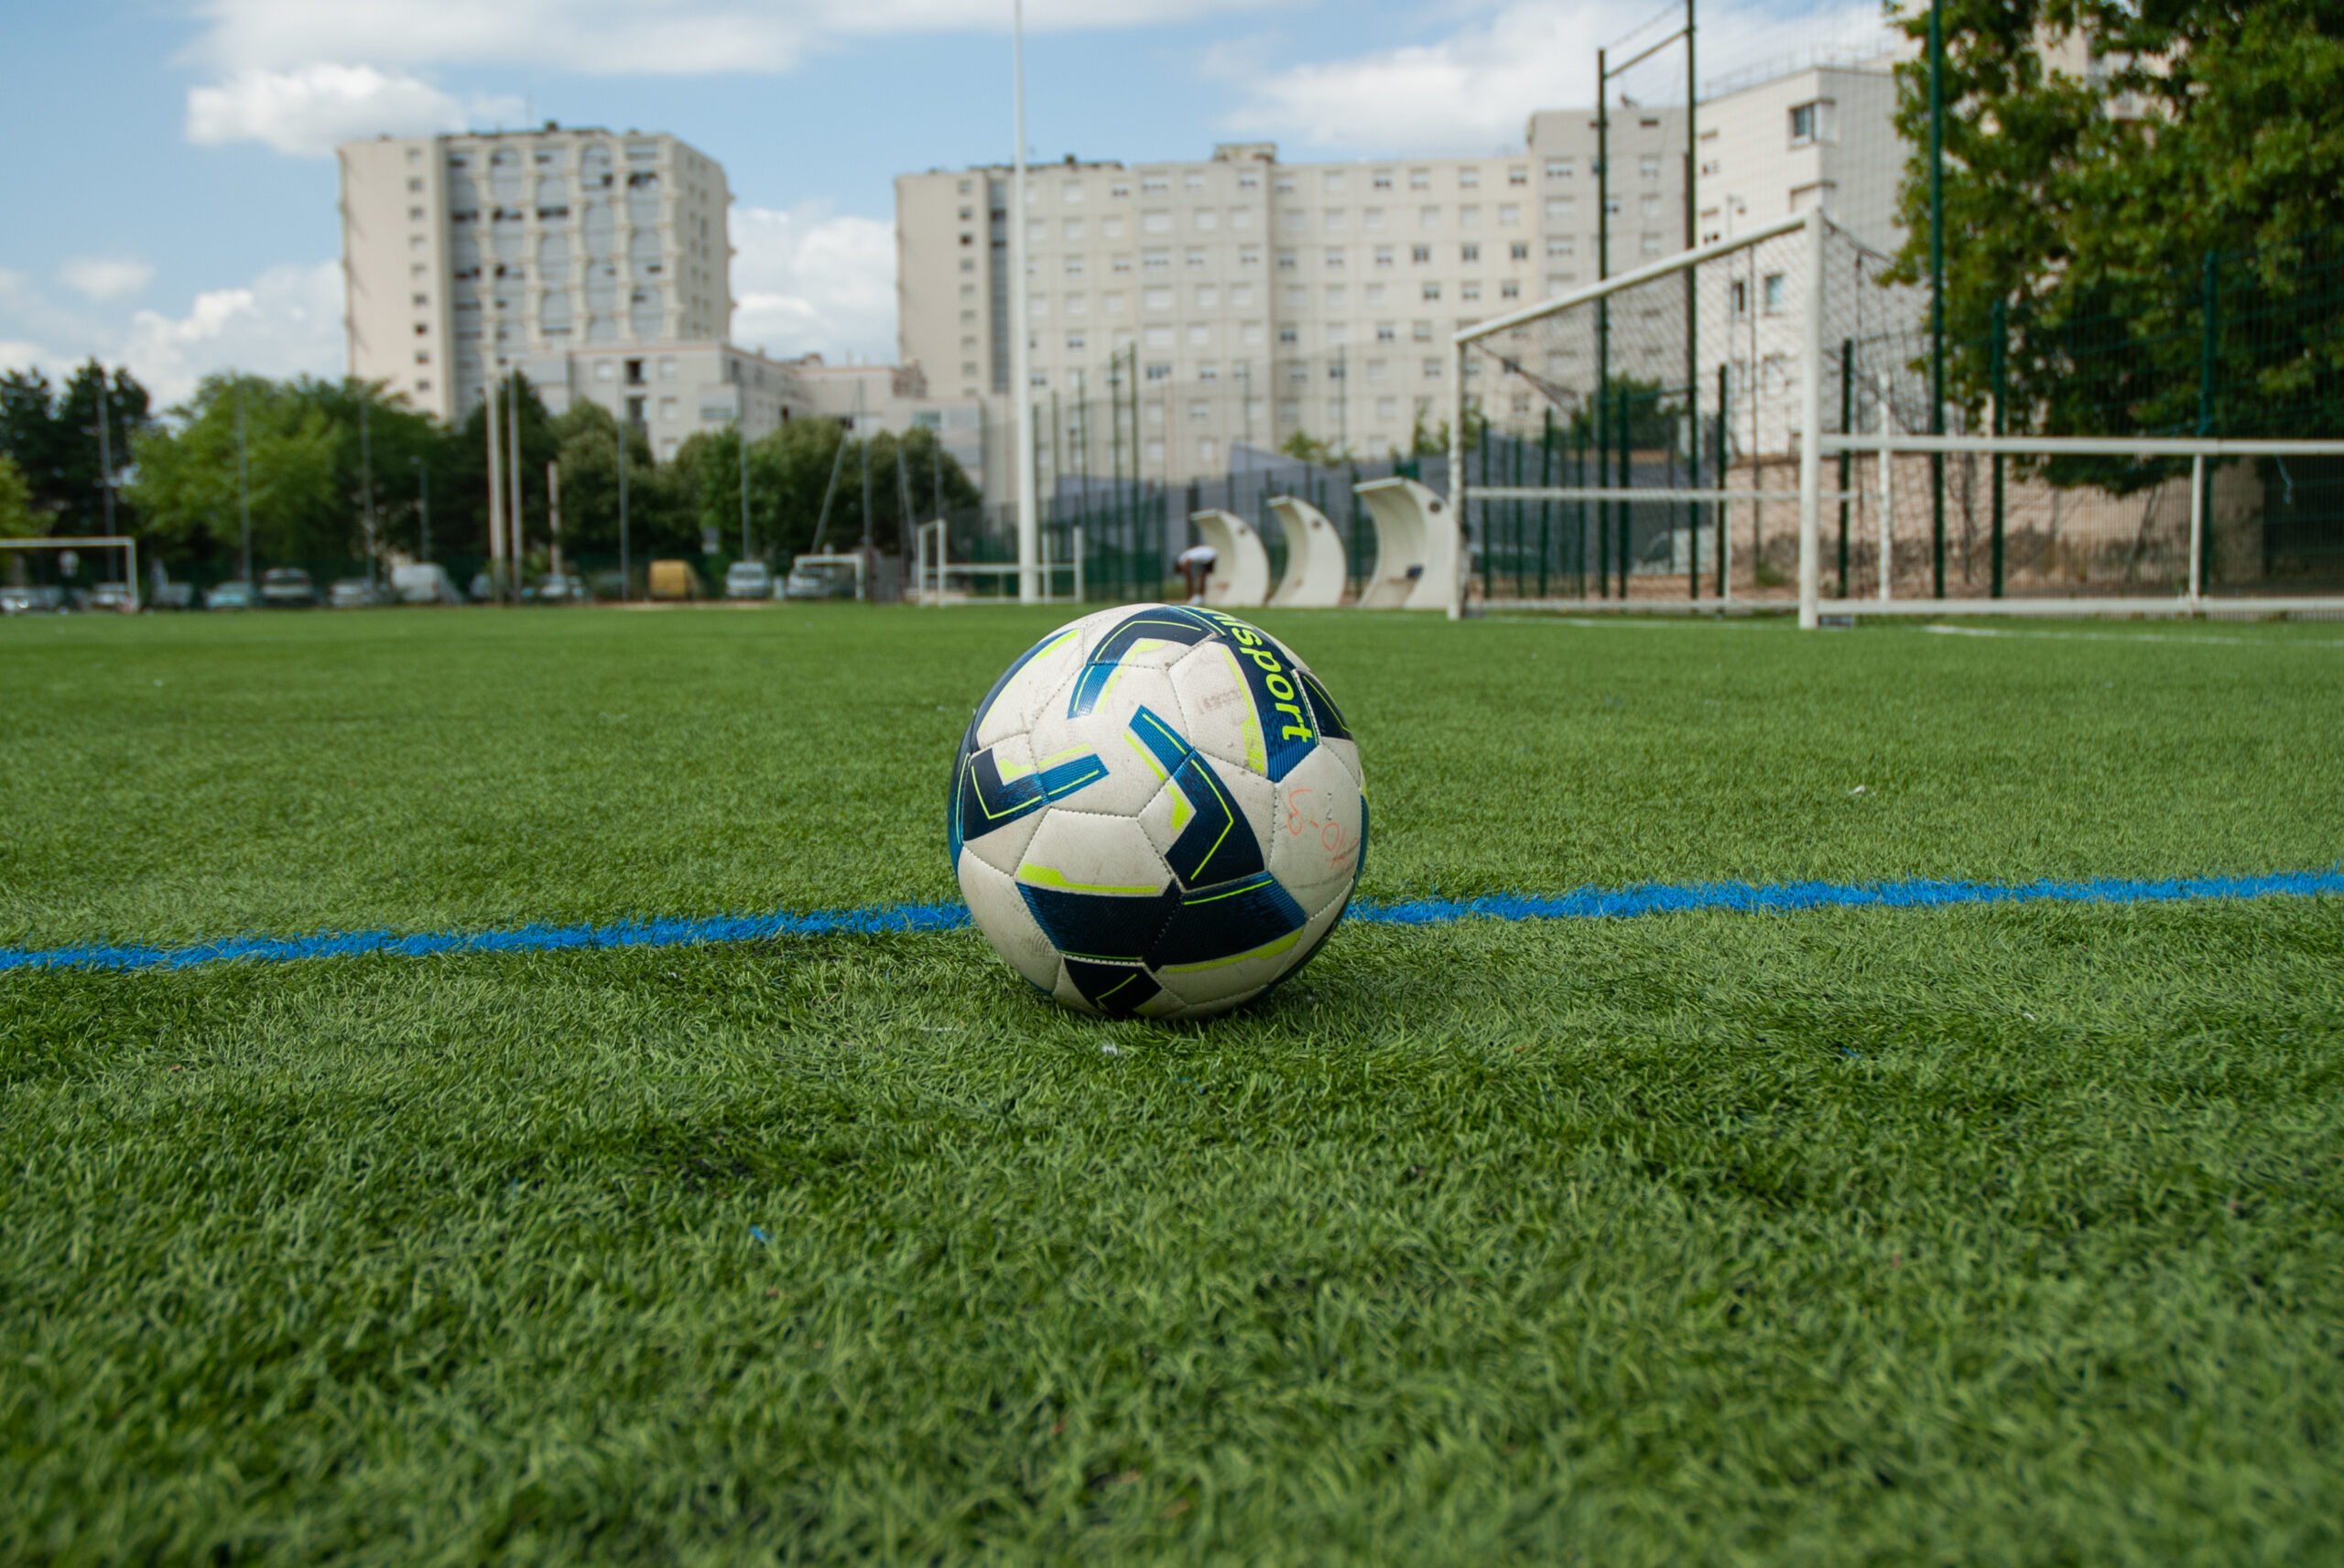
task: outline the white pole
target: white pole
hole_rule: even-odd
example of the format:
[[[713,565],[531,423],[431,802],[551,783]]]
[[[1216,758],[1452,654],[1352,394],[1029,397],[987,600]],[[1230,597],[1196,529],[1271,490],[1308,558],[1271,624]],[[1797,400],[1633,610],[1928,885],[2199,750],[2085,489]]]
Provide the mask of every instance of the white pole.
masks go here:
[[[1820,200],[1808,212],[1806,305],[1804,327],[1799,490],[1799,626],[1812,630],[1819,624],[1820,505],[1823,333],[1825,221]]]
[[[1467,405],[1464,388],[1466,358],[1471,350],[1460,342],[1455,346],[1451,366],[1450,416],[1448,491],[1450,517],[1448,524],[1457,532],[1457,568],[1454,589],[1446,613],[1451,621],[1462,619],[1466,585],[1472,568],[1470,531],[1468,527],[1465,450],[1465,424]],[[1384,571],[1384,564],[1379,561],[1377,570]]]
[[[2205,459],[2202,454],[2193,458],[2190,485],[2188,597],[2193,609],[2197,608],[2202,593],[2202,549],[2205,524],[2204,507],[2204,492]]]
[[[1077,524],[1070,529],[1073,573],[1073,598],[1079,605],[1086,600],[1085,568],[1083,555],[1083,533],[1080,525]]]
[[[1879,552],[1878,573],[1878,599],[1884,603],[1892,598],[1892,518],[1891,454],[1884,450],[1878,454],[1879,515],[1878,520]]]
[[[1020,602],[1040,602],[1046,595],[1038,569],[1039,546],[1038,497],[1035,492],[1036,440],[1030,400],[1030,356],[1026,266],[1026,131],[1023,84],[1022,0],[1013,0],[1015,125],[1015,136],[1009,219],[1011,375],[1015,438],[1015,481]]]
[[[123,540],[127,562],[125,579],[130,594],[125,612],[136,614],[141,609],[141,600],[136,564],[136,549],[135,538],[125,535]]]

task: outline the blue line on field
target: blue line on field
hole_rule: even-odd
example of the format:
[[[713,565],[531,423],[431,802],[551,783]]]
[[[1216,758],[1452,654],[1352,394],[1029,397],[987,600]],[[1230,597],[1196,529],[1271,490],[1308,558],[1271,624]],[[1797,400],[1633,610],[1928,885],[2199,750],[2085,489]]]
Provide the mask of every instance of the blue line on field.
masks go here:
[[[1424,925],[1469,919],[1525,920],[1618,918],[1698,911],[1785,914],[1825,908],[1918,908],[2047,902],[2126,903],[2293,895],[2344,894],[2344,871],[2143,881],[2113,879],[2005,884],[1925,880],[1855,884],[1832,882],[1648,884],[1616,890],[1583,889],[1558,895],[1499,894],[1465,899],[1353,903],[1347,918],[1371,924]],[[970,917],[962,905],[933,903],[829,911],[656,920],[594,925],[533,925],[499,931],[402,934],[385,931],[322,934],[294,938],[237,937],[180,946],[92,944],[49,949],[0,948],[0,968],[179,968],[226,961],[281,962],[309,958],[379,955],[421,957],[445,953],[544,952],[735,942],[783,936],[931,932],[965,926]]]

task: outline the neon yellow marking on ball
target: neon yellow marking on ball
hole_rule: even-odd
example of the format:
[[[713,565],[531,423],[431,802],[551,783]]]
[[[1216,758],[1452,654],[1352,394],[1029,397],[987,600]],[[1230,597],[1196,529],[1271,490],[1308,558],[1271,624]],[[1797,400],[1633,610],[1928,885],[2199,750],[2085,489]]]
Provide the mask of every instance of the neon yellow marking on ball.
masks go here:
[[[1171,830],[1177,836],[1195,816],[1195,810],[1185,793],[1176,784],[1170,786],[1171,803]]]
[[[1265,745],[1260,722],[1250,696],[1248,685],[1240,666],[1234,650],[1224,643],[1218,645],[1228,666],[1231,679],[1240,692],[1245,694],[1247,700],[1243,703],[1243,736],[1248,770],[1258,773],[1266,772]]]
[[[1131,729],[1126,729],[1123,732],[1124,740],[1160,782],[1168,781],[1168,775],[1152,752]]]
[[[1299,939],[1302,932],[1297,931],[1262,947],[1228,957],[1185,965],[1161,967],[1161,972],[1167,974],[1181,974],[1221,968],[1253,959],[1272,957],[1289,950]]]
[[[1067,891],[1113,895],[1154,896],[1162,891],[1158,887],[1145,885],[1094,884],[1073,881],[1058,870],[1028,862],[1021,862],[1016,874],[1017,880],[1034,885]]]

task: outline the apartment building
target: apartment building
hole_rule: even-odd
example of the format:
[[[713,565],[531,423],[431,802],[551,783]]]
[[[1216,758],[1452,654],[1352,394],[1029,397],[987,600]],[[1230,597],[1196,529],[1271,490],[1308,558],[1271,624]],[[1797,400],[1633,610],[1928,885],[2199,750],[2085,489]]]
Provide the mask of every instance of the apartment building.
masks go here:
[[[1272,144],[1224,144],[1207,161],[1134,165],[1070,161],[1029,168],[1026,220],[1032,399],[1059,411],[1044,436],[1046,470],[1096,458],[1050,462],[1053,432],[1103,451],[1096,405],[1121,397],[1137,406],[1133,447],[1141,472],[1174,480],[1224,470],[1242,448],[1272,449],[1297,432],[1364,452],[1405,445],[1415,420],[1446,408],[1447,339],[1455,329],[1599,276],[1595,114],[1583,111],[1537,115],[1522,151],[1492,157],[1281,165]],[[901,355],[964,397],[1009,398],[1008,170],[985,167],[897,178]],[[1684,111],[1671,109],[1616,112],[1610,131],[1618,172],[1609,243],[1613,268],[1683,247]]]
[[[1698,127],[1698,231],[1703,243],[1821,204],[1837,225],[1872,250],[1891,253],[1903,242],[1896,204],[1908,146],[1894,133],[1894,66],[1907,50],[1749,80],[1713,83],[1713,100],[1702,106]]]
[[[726,181],[721,166],[671,135],[548,125],[543,130],[367,140],[339,148],[351,373],[382,383],[442,419],[461,419],[481,401],[487,380],[516,367],[543,387],[568,383],[568,356],[583,349],[659,353],[684,345],[722,343],[731,322]]]

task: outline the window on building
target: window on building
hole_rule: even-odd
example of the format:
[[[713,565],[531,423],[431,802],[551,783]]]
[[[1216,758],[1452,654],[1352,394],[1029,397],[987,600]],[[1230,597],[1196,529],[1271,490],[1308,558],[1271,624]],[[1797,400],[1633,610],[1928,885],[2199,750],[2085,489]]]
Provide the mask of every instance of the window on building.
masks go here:
[[[1481,297],[1481,284],[1477,281],[1467,281],[1460,284],[1460,299],[1465,301],[1477,301]]]
[[[1574,174],[1574,166],[1571,160],[1565,158],[1546,159],[1544,168],[1545,178],[1549,180],[1567,180],[1572,178]]]
[[[1145,379],[1150,382],[1159,382],[1168,380],[1172,373],[1172,365],[1165,362],[1151,362],[1145,367]],[[1158,409],[1158,417],[1160,420],[1160,406],[1150,406]]]
[[[1416,265],[1428,265],[1431,259],[1431,247],[1427,245],[1416,245],[1411,247],[1412,263]]]
[[[1438,302],[1442,297],[1442,285],[1438,282],[1427,282],[1422,285],[1422,298],[1428,302]]]
[[[1507,299],[1519,299],[1521,292],[1519,281],[1511,279],[1501,282],[1501,297]]]
[[[1433,338],[1433,323],[1427,319],[1419,319],[1412,322],[1412,340],[1418,341],[1430,341]]]
[[[1201,248],[1190,248],[1184,253],[1184,263],[1186,267],[1191,269],[1203,269],[1207,264],[1207,252]]]
[[[1201,192],[1205,188],[1205,178],[1200,172],[1190,171],[1184,176],[1184,189],[1190,192]]]
[[[1142,193],[1145,195],[1164,194],[1168,193],[1169,187],[1168,178],[1164,176],[1143,176],[1140,182]]]
[[[1530,246],[1527,242],[1512,242],[1509,246],[1509,256],[1512,261],[1524,261],[1530,258]]]
[[[1411,189],[1429,189],[1431,181],[1429,168],[1410,168],[1409,175],[1409,185]]]
[[[1656,156],[1645,156],[1639,158],[1639,172],[1642,178],[1648,180],[1657,180],[1661,173],[1662,159]]]
[[[1329,270],[1339,270],[1344,267],[1346,252],[1342,247],[1327,247],[1324,255],[1324,266]]]
[[[1298,265],[1297,253],[1290,250],[1282,250],[1277,254],[1276,267],[1280,270],[1295,270]]]
[[[1427,357],[1422,362],[1422,373],[1425,379],[1440,379],[1443,373],[1443,362],[1439,357]]]
[[[1458,184],[1460,189],[1478,189],[1480,185],[1480,169],[1474,166],[1463,166],[1458,171]]]
[[[1377,246],[1373,254],[1373,265],[1377,267],[1389,267],[1394,265],[1395,254],[1394,248],[1389,246]]]
[[[1167,270],[1170,265],[1170,253],[1167,250],[1153,250],[1142,253],[1142,265],[1144,270]]]
[[[1664,243],[1662,237],[1656,234],[1646,233],[1640,238],[1640,254],[1646,257],[1656,257],[1664,254]]]
[[[1474,264],[1481,260],[1481,246],[1476,243],[1469,243],[1460,245],[1460,258],[1461,263]]]
[[[1779,273],[1765,275],[1763,280],[1763,308],[1767,315],[1779,314],[1784,307],[1785,275]]]

